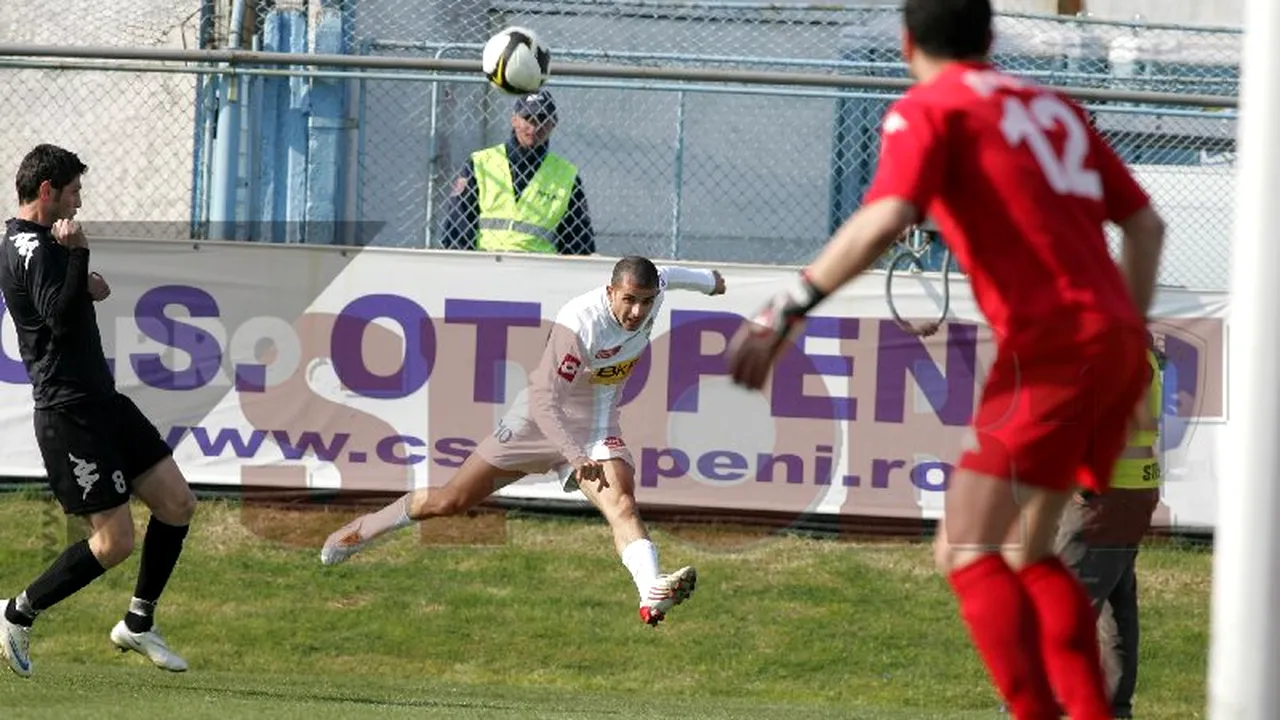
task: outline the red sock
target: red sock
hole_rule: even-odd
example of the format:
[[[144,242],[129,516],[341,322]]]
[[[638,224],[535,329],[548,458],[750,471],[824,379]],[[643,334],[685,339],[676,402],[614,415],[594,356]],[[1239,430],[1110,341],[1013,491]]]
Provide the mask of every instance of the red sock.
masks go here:
[[[1017,720],[1057,720],[1060,716],[1040,656],[1035,610],[1026,596],[1017,576],[999,554],[991,554],[952,572],[949,581],[959,601],[961,616],[967,625],[976,648],[983,659],[991,678]]]
[[[1054,688],[1065,709],[1073,720],[1111,719],[1111,715],[1098,648],[1094,612],[1083,587],[1057,557],[1050,557],[1021,569],[1018,577],[1035,607],[1041,634],[1040,642],[1045,663]]]

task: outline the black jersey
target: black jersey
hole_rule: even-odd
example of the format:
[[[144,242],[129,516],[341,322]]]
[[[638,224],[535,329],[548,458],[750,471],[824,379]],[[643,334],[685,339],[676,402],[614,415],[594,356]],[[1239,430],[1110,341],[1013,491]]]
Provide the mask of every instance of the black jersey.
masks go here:
[[[107,398],[115,394],[115,383],[106,361],[93,302],[88,291],[89,248],[68,249],[57,243],[51,233],[51,228],[21,219],[9,219],[0,246],[0,291],[15,326],[21,357],[33,386],[35,409],[48,409],[81,401]]]

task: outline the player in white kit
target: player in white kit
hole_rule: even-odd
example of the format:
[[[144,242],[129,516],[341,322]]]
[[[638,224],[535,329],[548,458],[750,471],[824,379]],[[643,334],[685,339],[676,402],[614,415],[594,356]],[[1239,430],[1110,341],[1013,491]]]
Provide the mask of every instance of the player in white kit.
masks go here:
[[[640,597],[639,617],[648,625],[657,625],[671,608],[687,599],[696,585],[696,569],[687,566],[667,575],[659,572],[657,552],[636,509],[633,459],[619,428],[619,400],[626,380],[647,345],[666,290],[696,290],[712,296],[725,293],[725,281],[717,271],[657,266],[643,257],[625,257],[615,265],[610,283],[570,300],[559,311],[540,363],[530,377],[530,384],[513,402],[494,433],[481,442],[446,486],[412,491],[381,510],[360,517],[330,535],[320,554],[325,565],[342,562],[385,533],[431,518],[463,513],[503,487],[527,475],[557,471],[567,492],[578,488],[597,507],[611,526],[617,551],[632,576]]]

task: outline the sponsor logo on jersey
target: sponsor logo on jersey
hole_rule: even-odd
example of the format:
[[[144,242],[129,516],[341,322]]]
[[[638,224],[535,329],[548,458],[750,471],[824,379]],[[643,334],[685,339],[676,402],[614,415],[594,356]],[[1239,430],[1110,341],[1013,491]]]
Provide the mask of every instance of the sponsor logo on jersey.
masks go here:
[[[622,346],[620,345],[613,347],[600,350],[595,355],[595,359],[607,359],[613,357],[620,351]]]
[[[556,373],[563,379],[568,382],[573,382],[582,365],[582,361],[573,354],[566,354],[562,359]]]
[[[591,379],[591,383],[596,384],[610,385],[619,383],[625,380],[639,361],[639,357],[630,360],[605,367],[595,371]]]
[[[39,239],[36,233],[25,232],[27,233],[17,233],[11,236],[11,241],[24,264],[24,269],[29,269],[29,264],[35,249],[39,246]]]

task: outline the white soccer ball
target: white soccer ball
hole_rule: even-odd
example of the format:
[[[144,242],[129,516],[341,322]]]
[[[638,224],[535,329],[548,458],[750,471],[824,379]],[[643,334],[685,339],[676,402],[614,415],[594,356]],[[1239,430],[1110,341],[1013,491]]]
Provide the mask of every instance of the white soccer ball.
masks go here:
[[[545,83],[549,76],[550,51],[540,43],[535,33],[527,28],[512,26],[504,29],[492,36],[485,44],[482,54],[482,69],[489,81],[496,87],[510,94],[528,94],[538,91]]]

